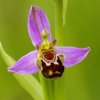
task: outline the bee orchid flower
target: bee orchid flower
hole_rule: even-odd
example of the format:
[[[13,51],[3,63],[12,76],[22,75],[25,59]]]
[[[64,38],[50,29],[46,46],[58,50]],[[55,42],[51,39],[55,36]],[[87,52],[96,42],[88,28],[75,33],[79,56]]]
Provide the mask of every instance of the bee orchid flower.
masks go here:
[[[44,77],[49,78],[56,78],[62,76],[63,73],[65,68],[67,68],[79,63],[80,62],[84,60],[87,56],[90,50],[90,48],[89,47],[85,48],[69,47],[60,46],[56,46],[56,40],[53,40],[51,35],[50,26],[46,15],[43,10],[38,7],[34,6],[33,5],[30,9],[29,15],[28,18],[28,29],[29,35],[33,45],[35,46],[36,50],[32,51],[19,59],[15,64],[10,67],[8,67],[8,71],[11,72],[13,72],[19,74],[33,74],[39,72],[37,71],[41,71],[44,76]]]

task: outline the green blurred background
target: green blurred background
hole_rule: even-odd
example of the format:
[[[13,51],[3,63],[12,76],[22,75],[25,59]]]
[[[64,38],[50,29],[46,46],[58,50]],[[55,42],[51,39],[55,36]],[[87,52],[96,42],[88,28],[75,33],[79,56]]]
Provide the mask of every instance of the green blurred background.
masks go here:
[[[67,87],[67,92],[66,94],[68,98],[68,100],[100,100],[100,48],[100,0],[69,0],[68,3],[68,7],[66,17],[66,24],[64,27],[64,33],[61,33],[66,36],[64,39],[65,42],[64,45],[68,45],[81,47],[85,47],[90,46],[92,50],[91,51],[89,55],[85,60],[85,61],[79,64],[74,67],[67,69],[66,68],[67,77],[66,77],[68,81],[66,85]],[[46,13],[50,22],[53,35],[54,37],[54,6],[52,2],[52,0],[0,0],[0,40],[2,43],[7,53],[11,55],[16,60],[35,48],[33,46],[28,35],[27,26],[27,22],[28,12],[31,5],[36,5],[42,8]],[[0,54],[0,100],[32,100],[31,96],[22,88],[13,76],[12,74],[7,72],[6,67],[7,67],[2,58]]]

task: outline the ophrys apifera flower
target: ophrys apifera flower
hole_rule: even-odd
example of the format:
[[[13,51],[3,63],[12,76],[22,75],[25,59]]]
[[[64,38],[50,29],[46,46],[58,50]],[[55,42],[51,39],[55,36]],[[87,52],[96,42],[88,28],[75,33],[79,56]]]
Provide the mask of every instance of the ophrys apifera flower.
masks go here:
[[[29,74],[38,73],[36,72],[41,71],[43,75],[47,78],[55,78],[59,77],[63,74],[64,68],[67,68],[72,66],[80,62],[85,59],[88,54],[90,49],[88,48],[83,48],[71,47],[55,46],[56,44],[56,40],[53,40],[51,35],[50,26],[47,18],[44,12],[44,11],[37,7],[31,7],[28,18],[28,27],[29,35],[34,46],[35,46],[36,50],[32,51],[21,58],[12,66],[8,68],[8,71],[13,72],[19,74]]]

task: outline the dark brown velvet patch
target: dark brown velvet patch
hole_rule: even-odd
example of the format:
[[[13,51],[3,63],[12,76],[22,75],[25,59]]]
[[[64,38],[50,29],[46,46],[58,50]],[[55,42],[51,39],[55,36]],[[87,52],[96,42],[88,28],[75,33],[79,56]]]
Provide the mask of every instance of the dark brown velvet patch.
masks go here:
[[[58,77],[62,76],[62,74],[64,70],[64,66],[63,66],[61,61],[58,56],[57,59],[58,64],[54,64],[53,62],[49,65],[51,66],[46,66],[45,62],[42,61],[42,66],[43,68],[42,73],[46,78],[50,78],[50,79],[54,78],[58,78]]]

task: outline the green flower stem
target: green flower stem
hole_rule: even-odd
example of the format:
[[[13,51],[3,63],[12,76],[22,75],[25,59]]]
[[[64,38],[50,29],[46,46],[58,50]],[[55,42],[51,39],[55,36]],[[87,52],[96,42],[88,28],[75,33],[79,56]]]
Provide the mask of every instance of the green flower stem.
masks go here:
[[[66,16],[68,5],[68,0],[63,0],[63,27],[66,23],[65,24],[66,21]]]
[[[40,82],[41,83],[44,96],[44,100],[49,100],[49,96],[47,86],[46,81],[42,74],[40,73],[42,72],[39,72]]]
[[[53,80],[49,80],[44,77],[41,73],[41,71],[39,74],[40,78],[40,82],[42,86],[44,96],[44,100],[54,100],[54,93],[53,90],[54,92],[53,84]]]
[[[58,45],[63,45],[64,43],[65,35],[64,37],[63,30],[63,0],[55,0],[55,37],[57,40]],[[66,100],[67,99],[66,96],[66,80],[65,73],[64,73],[61,78],[55,80],[55,100]]]
[[[49,92],[50,100],[55,100],[54,97],[54,81],[52,80],[48,80],[47,85],[48,83],[48,88]]]
[[[61,43],[63,39],[63,0],[55,0],[55,36],[57,40],[57,44],[61,45],[63,43]]]

